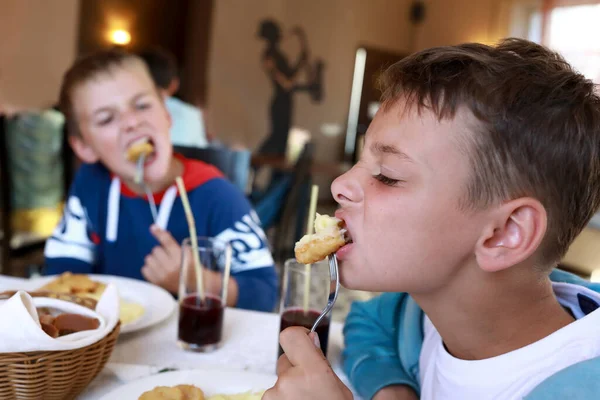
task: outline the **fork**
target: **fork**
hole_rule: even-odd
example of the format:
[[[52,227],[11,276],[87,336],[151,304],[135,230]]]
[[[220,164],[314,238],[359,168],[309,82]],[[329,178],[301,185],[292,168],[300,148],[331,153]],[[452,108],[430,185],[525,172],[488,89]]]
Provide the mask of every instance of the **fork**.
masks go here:
[[[332,309],[337,299],[340,285],[339,282],[338,264],[336,254],[329,254],[328,258],[330,275],[330,292],[328,297],[328,301],[327,305],[323,310],[320,315],[315,322],[311,329],[313,333],[319,324]]]
[[[149,188],[144,181],[144,167],[146,155],[145,153],[142,153],[137,161],[136,170],[136,174],[134,180],[137,184],[142,186],[148,198],[149,203],[154,222],[156,223],[157,218],[158,214],[156,206],[153,195]]]

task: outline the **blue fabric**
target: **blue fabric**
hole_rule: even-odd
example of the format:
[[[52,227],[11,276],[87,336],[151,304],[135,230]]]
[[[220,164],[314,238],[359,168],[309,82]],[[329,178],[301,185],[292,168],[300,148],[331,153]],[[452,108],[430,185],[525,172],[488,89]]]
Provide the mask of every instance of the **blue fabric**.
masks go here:
[[[107,234],[108,204],[109,190],[112,180],[108,170],[99,164],[81,166],[70,190],[62,221],[46,244],[46,263],[45,274],[58,274],[66,271],[118,275],[142,280],[141,268],[144,264],[144,259],[158,243],[149,230],[153,221],[148,202],[145,198],[121,194],[118,203],[118,227],[116,240],[110,240]],[[184,180],[195,221],[198,236],[216,237],[232,243],[233,253],[231,271],[239,286],[239,295],[237,307],[270,312],[274,309],[278,292],[278,281],[268,244],[258,218],[243,194],[232,184],[220,176],[213,167],[197,161],[185,160],[185,169]],[[179,244],[190,235],[181,199],[177,197],[173,204],[166,228]],[[188,183],[186,176],[191,176]]]
[[[586,361],[575,364],[558,372],[532,390],[524,399],[527,400],[548,400],[552,399],[561,400],[588,400],[600,398],[600,361],[597,357]]]
[[[365,399],[370,399],[381,389],[390,385],[407,385],[420,395],[419,376],[419,360],[423,339],[423,312],[413,299],[405,293],[385,293],[367,302],[353,303],[344,328],[345,348],[342,354],[343,368],[357,392]],[[551,376],[535,388],[525,399],[529,400],[556,399],[593,399],[598,397],[600,392],[600,358],[594,358],[562,370]],[[552,281],[576,284],[600,293],[600,284],[587,281],[569,273],[555,269],[549,276]],[[592,310],[593,305],[587,302],[582,309]]]
[[[385,293],[372,300],[365,302],[353,303],[344,327],[345,348],[342,354],[343,368],[358,393],[365,399],[370,399],[381,389],[390,385],[408,385],[419,394],[418,373],[418,365],[423,337],[422,326],[423,312],[407,293]]]
[[[277,221],[283,208],[284,202],[291,185],[292,179],[292,175],[282,175],[276,181],[272,183],[266,191],[258,200],[254,201],[254,208],[265,229],[267,229],[274,225]],[[255,193],[252,197],[258,197]]]

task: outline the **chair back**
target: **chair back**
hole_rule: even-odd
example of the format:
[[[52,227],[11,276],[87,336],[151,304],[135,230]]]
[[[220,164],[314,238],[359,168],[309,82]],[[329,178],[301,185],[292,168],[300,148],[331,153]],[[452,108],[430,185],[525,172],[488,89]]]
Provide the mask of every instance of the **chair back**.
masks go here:
[[[310,196],[310,188],[312,184],[312,169],[314,158],[314,143],[308,141],[305,146],[297,161],[293,171],[291,183],[289,191],[283,203],[283,207],[280,218],[276,227],[277,232],[275,237],[274,254],[276,260],[282,262],[286,259],[294,256],[293,250],[295,242],[299,240],[305,232]]]
[[[243,192],[245,192],[248,182],[248,178],[250,170],[250,151],[231,150],[226,148],[208,147],[210,148],[202,148],[182,146],[174,146],[174,152],[178,153],[188,158],[202,161],[212,165],[219,169],[227,178]]]

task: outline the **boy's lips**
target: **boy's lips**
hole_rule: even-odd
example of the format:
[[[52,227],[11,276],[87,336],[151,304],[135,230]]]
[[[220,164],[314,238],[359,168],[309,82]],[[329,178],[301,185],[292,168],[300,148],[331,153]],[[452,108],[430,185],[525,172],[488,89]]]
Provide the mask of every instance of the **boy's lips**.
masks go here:
[[[353,242],[349,242],[336,251],[336,256],[338,260],[342,261],[347,258],[349,253],[352,249],[354,247],[354,243]]]
[[[152,164],[156,159],[157,157],[156,152],[154,152],[152,153],[146,157],[144,164],[144,166],[148,166]]]
[[[335,213],[335,217],[343,221],[343,228],[345,232],[344,236],[346,241],[346,244],[336,251],[336,257],[340,260],[344,260],[348,255],[351,250],[354,246],[354,239],[351,233],[352,229],[348,221],[344,216],[344,212],[338,209]]]

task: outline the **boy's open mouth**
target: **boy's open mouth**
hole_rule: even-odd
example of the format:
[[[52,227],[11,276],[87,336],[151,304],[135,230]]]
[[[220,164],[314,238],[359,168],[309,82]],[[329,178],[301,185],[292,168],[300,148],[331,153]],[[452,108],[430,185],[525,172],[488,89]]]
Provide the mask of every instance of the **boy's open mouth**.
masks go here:
[[[125,155],[127,160],[131,162],[137,162],[141,156],[146,156],[145,162],[150,161],[151,157],[155,154],[155,149],[154,142],[149,136],[145,136],[137,139],[131,142],[127,147],[126,153]]]
[[[347,227],[344,221],[343,222],[342,229],[343,235],[344,241],[345,239],[346,244],[353,243],[353,240],[351,235],[347,228]]]

